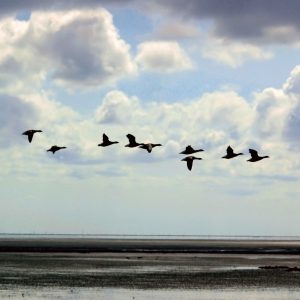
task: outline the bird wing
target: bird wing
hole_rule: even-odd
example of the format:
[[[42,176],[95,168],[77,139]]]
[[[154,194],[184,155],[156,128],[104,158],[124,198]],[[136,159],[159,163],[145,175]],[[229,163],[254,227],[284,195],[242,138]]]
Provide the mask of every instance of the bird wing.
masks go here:
[[[105,134],[103,134],[103,142],[105,143],[109,142],[109,139],[107,135]]]
[[[152,144],[148,144],[147,143],[146,148],[149,153],[151,153],[153,147]]]
[[[33,138],[34,132],[28,132],[27,134],[29,143],[31,143],[31,142]]]
[[[194,149],[190,146],[192,145],[188,145],[186,148],[186,151],[194,151]]]
[[[258,158],[258,152],[257,151],[253,149],[249,149],[249,152],[252,158]]]
[[[188,159],[187,162],[187,166],[189,170],[192,170],[193,163],[193,159]]]
[[[226,151],[227,151],[228,156],[229,155],[233,155],[234,153],[233,148],[232,150],[231,146],[228,146]]]
[[[128,139],[130,144],[135,144],[136,142],[135,136],[132,135],[132,134],[128,134],[126,135]]]

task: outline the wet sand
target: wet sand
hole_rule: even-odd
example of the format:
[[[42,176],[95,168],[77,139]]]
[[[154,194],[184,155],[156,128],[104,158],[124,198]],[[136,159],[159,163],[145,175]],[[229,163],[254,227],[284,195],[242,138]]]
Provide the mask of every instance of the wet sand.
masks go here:
[[[124,240],[90,239],[36,239],[32,240],[2,239],[0,243],[0,282],[2,289],[22,286],[33,287],[62,287],[148,289],[206,289],[239,288],[300,288],[300,272],[295,269],[280,268],[272,269],[260,269],[259,266],[271,266],[300,267],[299,241],[239,241],[203,240],[199,241],[179,240]]]

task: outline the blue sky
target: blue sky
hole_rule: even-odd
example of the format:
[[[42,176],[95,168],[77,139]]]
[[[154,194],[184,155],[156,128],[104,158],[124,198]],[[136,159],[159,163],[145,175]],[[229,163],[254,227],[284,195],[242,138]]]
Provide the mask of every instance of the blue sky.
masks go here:
[[[295,12],[300,8],[297,1],[287,0],[283,6],[281,1],[203,1],[189,0],[183,7],[181,1],[82,1],[74,0],[45,2],[27,0],[1,4],[0,23],[0,77],[1,129],[0,142],[2,187],[0,191],[1,211],[0,231],[12,233],[173,234],[276,235],[300,235],[298,188],[299,169],[300,67],[300,24]],[[187,145],[204,149],[190,172],[179,154]],[[134,134],[139,142],[163,143],[150,154],[142,149],[125,148],[127,133]],[[249,147],[271,157],[256,163],[247,163]],[[228,145],[245,154],[229,161],[221,159]],[[106,148],[99,148],[103,132],[120,143]],[[28,129],[41,129],[44,133],[37,133],[30,145],[21,133]],[[53,155],[45,150],[56,144],[68,148]]]

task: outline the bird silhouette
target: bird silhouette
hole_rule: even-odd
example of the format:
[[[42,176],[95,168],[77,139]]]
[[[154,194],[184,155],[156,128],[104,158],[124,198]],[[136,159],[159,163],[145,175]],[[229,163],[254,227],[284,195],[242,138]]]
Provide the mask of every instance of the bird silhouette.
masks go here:
[[[151,152],[153,148],[158,146],[162,146],[161,144],[145,143],[140,143],[142,144],[138,147],[144,149],[148,151],[148,153],[152,153]]]
[[[201,152],[205,150],[201,149],[194,149],[190,146],[192,145],[188,145],[185,150],[179,153],[179,154],[183,154],[188,155],[193,154],[197,152]]]
[[[116,141],[110,141],[107,135],[105,134],[103,134],[103,139],[102,143],[98,144],[98,146],[104,147],[109,146],[113,144],[120,143]]]
[[[62,149],[66,149],[68,147],[60,147],[56,145],[52,146],[49,150],[48,148],[47,152],[53,152],[51,153],[55,154],[55,152]]]
[[[249,149],[249,152],[251,156],[252,157],[248,160],[246,161],[252,162],[256,162],[261,160],[265,158],[269,158],[269,156],[259,156],[257,151],[253,149]]]
[[[22,135],[27,135],[29,143],[31,143],[32,139],[33,139],[33,135],[37,132],[42,132],[42,130],[37,130],[32,129],[28,130],[22,133]]]
[[[129,147],[132,148],[142,145],[141,143],[137,143],[135,138],[136,137],[131,134],[127,134],[126,137],[128,138],[129,142],[126,146],[125,144],[125,147]]]
[[[227,152],[227,154],[221,158],[227,159],[231,159],[237,156],[242,155],[244,154],[242,153],[234,153],[234,151],[231,147],[230,145],[229,145],[226,150]]]
[[[180,161],[186,161],[187,163],[187,168],[191,171],[192,169],[194,159],[195,160],[202,160],[202,158],[200,158],[193,156],[188,156],[184,158]]]

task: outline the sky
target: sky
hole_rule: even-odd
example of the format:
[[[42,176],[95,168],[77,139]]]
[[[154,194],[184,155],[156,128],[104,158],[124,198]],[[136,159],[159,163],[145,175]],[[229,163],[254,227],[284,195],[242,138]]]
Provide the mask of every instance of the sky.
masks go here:
[[[143,1],[131,0],[74,0],[66,1],[13,0],[0,2],[0,173],[1,187],[0,233],[148,234],[201,235],[254,235],[287,236],[300,235],[299,203],[300,147],[300,2],[296,0],[281,1],[277,0],[185,0]],[[194,162],[192,172],[188,171],[180,153],[188,145],[204,149],[199,155],[203,160]],[[142,149],[124,147],[127,133],[135,135],[138,142],[162,143],[150,154]],[[249,148],[257,149],[259,153],[271,157],[256,163],[247,162]],[[222,159],[228,145],[245,154],[231,160]],[[119,143],[106,148],[98,147],[104,133]],[[40,129],[30,144],[22,133],[29,129]],[[53,145],[68,147],[54,154],[46,151]]]

